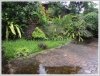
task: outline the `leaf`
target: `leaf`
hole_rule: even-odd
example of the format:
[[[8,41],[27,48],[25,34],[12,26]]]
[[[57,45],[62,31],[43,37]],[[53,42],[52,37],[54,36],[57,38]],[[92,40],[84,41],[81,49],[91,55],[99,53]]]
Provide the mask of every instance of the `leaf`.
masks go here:
[[[11,22],[9,27],[11,31],[15,36],[16,34],[13,23],[12,24]]]
[[[19,25],[15,25],[16,28],[19,36],[21,39],[21,32],[18,26]]]
[[[72,38],[76,37],[75,36],[73,32],[72,34]]]

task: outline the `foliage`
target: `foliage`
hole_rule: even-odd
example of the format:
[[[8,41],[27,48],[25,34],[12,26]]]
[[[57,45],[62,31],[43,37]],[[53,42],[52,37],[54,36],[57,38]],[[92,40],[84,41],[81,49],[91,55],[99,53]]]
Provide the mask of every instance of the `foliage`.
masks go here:
[[[69,13],[69,10],[65,7],[67,6],[62,4],[64,3],[59,1],[57,2],[49,2],[48,5],[48,9],[46,11],[47,15],[52,18],[57,17],[60,15],[60,16],[64,16],[64,15]]]
[[[71,16],[67,16],[67,21],[66,18],[66,14],[68,15],[69,13],[78,14],[80,13],[83,8],[84,10],[84,14],[89,12],[97,10],[98,9],[94,8],[95,4],[92,2],[91,1],[87,2],[78,1],[74,2],[76,1],[71,1],[69,5],[66,5],[66,2],[59,2],[61,1],[55,2],[51,2],[47,3],[47,4],[43,4],[37,1],[33,1],[35,2],[2,2],[2,18],[3,28],[2,26],[3,37],[7,36],[5,37],[7,38],[9,34],[8,31],[8,28],[5,27],[9,27],[8,22],[14,22],[14,23],[19,25],[19,26],[15,28],[19,31],[18,27],[19,28],[20,27],[23,32],[22,31],[20,35],[20,32],[17,32],[20,37],[21,37],[21,34],[25,34],[25,36],[33,38],[32,37],[32,33],[36,27],[41,27],[43,30],[47,28],[47,26],[49,30],[46,30],[49,32],[45,32],[49,38],[50,35],[52,38],[56,38],[58,37],[63,38],[65,36],[66,32],[66,30],[65,32],[67,26],[70,27],[69,25],[74,23],[73,22],[70,17]],[[10,33],[11,35],[15,35],[14,30],[11,30],[12,33]],[[77,19],[76,22],[75,24],[77,24]],[[51,21],[51,24],[48,23]],[[53,30],[50,32],[48,31]],[[48,6],[46,7],[45,5],[46,5]],[[10,27],[13,28],[13,27],[14,26]],[[13,39],[12,36],[11,39]],[[49,28],[50,26],[50,30]]]
[[[94,12],[98,13],[98,9],[94,7],[96,6],[96,4],[90,1],[91,2],[85,2],[83,3],[84,11],[83,13],[86,14],[92,12]]]
[[[32,34],[32,37],[36,39],[47,39],[44,32],[38,27],[36,27]]]
[[[46,34],[49,39],[60,40],[58,39],[63,39],[62,34],[63,36],[62,32],[63,34],[63,28],[61,26],[51,25],[47,27],[46,28]],[[61,27],[61,28],[60,29],[60,27]]]
[[[25,23],[31,19],[34,20],[35,18],[35,21],[38,17],[38,15],[42,15],[41,16],[43,20],[41,21],[45,21],[44,16],[45,16],[45,12],[44,8],[40,3],[35,1],[36,2],[4,2],[2,3],[2,7],[5,8],[1,11],[3,12],[2,18],[3,16],[3,21],[7,22],[5,21],[11,21],[21,23]]]
[[[24,52],[22,53],[23,52],[19,50],[21,49],[22,50],[29,51],[27,55],[34,53],[37,53],[41,51],[42,49],[39,48],[38,45],[40,42],[41,41],[38,41],[34,40],[36,41],[32,40],[27,40],[29,41],[22,39],[14,41],[3,41],[4,52],[5,52],[4,56],[8,58],[6,59],[10,59],[17,58],[17,55],[16,56],[18,50],[19,52],[18,54],[21,55],[20,53],[21,52],[24,56]],[[58,46],[61,46],[63,44],[68,43],[72,40],[70,39],[66,39],[68,40],[56,41],[52,40],[44,41],[44,43],[48,46],[48,50],[50,48],[54,48]],[[26,52],[25,53],[26,55]]]
[[[32,2],[2,2],[2,39],[11,39],[8,41],[3,41],[4,52],[4,56],[8,59],[11,59],[19,57],[28,56],[28,55],[33,53],[37,53],[44,49],[54,48],[61,45],[70,42],[73,38],[74,40],[83,41],[84,39],[85,38],[90,38],[90,37],[98,35],[98,12],[96,8],[94,7],[95,5],[94,3],[89,1],[89,2],[76,1],[72,2],[71,1],[69,5],[66,5],[66,2],[51,2],[44,4],[43,4],[39,2],[36,1]],[[33,37],[33,40],[25,40],[23,39],[19,40],[13,40],[16,38],[23,38],[26,37],[30,37],[30,39]],[[84,10],[82,14],[80,14],[83,8]],[[41,40],[45,42],[40,42]],[[35,42],[34,40],[35,38]]]
[[[13,22],[18,24],[19,26],[20,24],[20,28],[24,31],[23,35],[24,33],[25,35],[27,30],[24,29],[26,29],[30,30],[32,30],[28,28],[31,28],[35,29],[35,25],[37,24],[38,25],[43,25],[41,26],[46,25],[47,25],[47,21],[48,21],[46,17],[45,10],[41,3],[37,2],[2,2],[2,9],[3,7],[2,12],[3,13],[2,16],[3,29],[3,37],[4,37],[5,33],[4,34],[5,26],[6,26],[8,22]],[[33,26],[33,22],[34,24],[34,27],[29,27],[32,26]]]
[[[70,15],[65,15],[62,19],[61,17],[57,18],[54,18],[53,21],[53,26],[55,25],[56,25],[55,28],[53,27],[53,30],[49,29],[49,30],[54,31],[54,29],[56,29],[55,31],[57,31],[53,34],[51,35],[57,35],[53,37],[58,38],[60,38],[58,37],[62,38],[66,37],[74,39],[77,39],[79,41],[83,41],[83,37],[90,37],[93,35],[86,29],[87,25],[86,27],[86,22],[85,22],[83,17],[81,16],[83,15],[72,15],[68,14]]]
[[[30,52],[30,50],[25,47],[21,48],[16,49],[16,51],[14,55],[17,57],[19,57],[28,56]]]
[[[94,12],[92,12],[85,15],[85,20],[88,24],[90,26],[87,26],[93,30],[97,30],[98,26],[98,14]]]
[[[87,29],[91,32],[92,32],[94,36],[98,35],[98,14],[94,12],[92,12],[85,15],[85,18],[84,18],[87,23]]]
[[[86,23],[82,17],[82,16],[79,15],[76,15],[77,16],[69,15],[69,17],[65,16],[66,18],[64,19],[69,20],[69,23],[67,23],[65,30],[66,29],[66,36],[73,38],[73,39],[77,39],[78,41],[83,41],[83,37],[91,37],[93,35],[86,29]],[[68,19],[67,19],[68,18]],[[68,22],[68,21],[67,22]]]
[[[83,12],[84,14],[91,12],[98,12],[97,8],[95,8],[96,4],[90,1],[87,2],[87,1],[82,2],[84,1],[70,1],[70,3],[68,7],[70,7],[67,9],[70,9],[70,13],[75,14],[80,14],[82,10]],[[83,9],[85,10],[83,11],[82,9]]]
[[[21,31],[19,25],[16,24],[12,22],[8,22],[8,25],[6,25],[6,38],[8,41],[9,36],[13,34],[13,36],[17,36],[17,33],[20,39],[21,37]]]

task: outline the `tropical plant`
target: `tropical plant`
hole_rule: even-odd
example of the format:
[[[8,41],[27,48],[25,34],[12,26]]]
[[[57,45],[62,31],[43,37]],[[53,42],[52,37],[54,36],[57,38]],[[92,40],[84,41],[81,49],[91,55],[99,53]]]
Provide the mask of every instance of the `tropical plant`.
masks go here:
[[[24,57],[28,55],[29,55],[30,52],[29,49],[28,49],[25,47],[21,48],[18,48],[16,51],[15,56],[18,57]]]
[[[93,2],[89,1],[90,2],[84,2],[83,5],[84,9],[83,13],[86,14],[92,12],[96,12],[97,14],[98,10],[98,9],[94,7],[98,6]]]
[[[32,34],[32,37],[35,39],[47,39],[44,32],[38,27],[36,27]]]
[[[69,37],[73,39],[77,39],[79,41],[83,41],[83,37],[91,37],[92,35],[86,28],[86,23],[83,18],[82,16],[78,15],[75,16],[71,15],[65,15],[67,16],[63,17],[64,23],[65,33],[67,37]]]
[[[32,38],[32,33],[37,26],[40,26],[43,27],[48,24],[48,20],[47,20],[46,14],[45,14],[45,9],[40,2],[35,2],[27,5],[27,11],[29,12],[26,14],[27,17],[27,14],[31,14],[29,15],[28,19],[31,19],[28,21],[28,26],[27,29],[25,31],[26,38],[31,39]],[[29,9],[30,9],[30,10]],[[28,10],[29,10],[29,11]],[[31,12],[31,13],[30,13]]]
[[[84,19],[87,23],[87,28],[94,36],[98,36],[98,14],[94,12],[89,12],[91,13],[86,14],[84,18]]]
[[[60,14],[60,16],[64,16],[64,15],[69,13],[70,12],[68,8],[65,8],[68,6],[63,4],[64,2],[57,1],[59,2],[50,2],[48,3],[48,7],[45,8],[47,8],[46,13],[47,13],[49,17],[54,18],[55,17],[59,17]],[[67,2],[65,2],[65,3],[66,3]]]
[[[21,31],[19,25],[18,25],[13,22],[8,22],[8,25],[6,25],[6,37],[7,41],[9,37],[11,35],[13,35],[13,37],[18,35],[19,38],[21,38],[22,34],[21,36]]]
[[[63,27],[60,26],[52,23],[52,24],[46,27],[45,28],[45,32],[48,38],[51,39],[57,40],[59,37],[58,36],[63,36]],[[62,37],[62,38],[63,38],[64,37]]]
[[[24,32],[23,34],[25,34],[25,36],[29,36],[30,37],[32,33],[33,30],[35,29],[36,25],[41,26],[47,25],[47,21],[48,21],[46,17],[45,10],[45,9],[40,2],[35,1],[33,2],[2,2],[2,9],[3,7],[2,12],[2,20],[3,26],[7,26],[5,25],[9,22],[7,21],[18,23],[19,26],[20,24],[20,26]],[[4,31],[3,32],[3,38],[5,35]],[[5,27],[1,27],[3,28],[3,30],[5,30]]]
[[[68,9],[70,9],[70,13],[75,14],[80,14],[82,11],[85,15],[86,14],[90,12],[98,12],[97,8],[95,8],[96,4],[94,2],[90,1],[87,2],[87,1],[82,2],[84,1],[70,1],[69,6],[68,4]],[[84,11],[81,10],[85,9],[84,10]]]

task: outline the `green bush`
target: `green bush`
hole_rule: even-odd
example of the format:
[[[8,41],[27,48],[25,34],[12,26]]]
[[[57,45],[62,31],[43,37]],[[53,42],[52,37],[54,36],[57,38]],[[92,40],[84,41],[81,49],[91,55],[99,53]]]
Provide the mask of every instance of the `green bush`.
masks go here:
[[[32,34],[32,37],[35,39],[47,39],[44,32],[38,27],[36,27]]]
[[[63,25],[64,25],[62,18],[59,16],[60,17],[53,18],[50,24],[48,24],[50,25],[45,27],[46,33],[48,37],[48,38],[56,40],[60,39],[59,36],[62,38],[64,37],[64,29]]]
[[[66,33],[66,36],[71,38],[74,39],[78,40],[79,41],[83,41],[83,37],[91,37],[92,35],[86,28],[86,22],[85,22],[83,17],[80,15],[72,16],[74,15],[66,15],[64,18],[65,23],[66,22],[68,22],[64,25]],[[68,20],[69,21],[67,21],[67,20]]]
[[[16,51],[15,55],[16,57],[20,57],[29,55],[30,51],[29,53],[30,50],[25,47],[21,48],[18,48]]]
[[[87,29],[95,36],[99,35],[98,34],[98,14],[94,12],[92,12],[87,14],[86,14],[84,18],[84,19],[87,23]]]
[[[51,25],[46,28],[48,29],[46,33],[48,34],[49,38],[53,38],[55,40],[59,40],[57,39],[62,40],[64,38],[71,38],[79,41],[83,41],[83,38],[86,37],[92,37],[92,36],[91,32],[88,31],[86,27],[87,27],[86,24],[86,23],[82,15],[72,15],[68,14],[68,15],[63,16],[65,17],[60,17],[60,16],[57,18],[53,18],[52,21]]]
[[[58,40],[59,39],[64,37],[63,30],[64,30],[63,27],[52,24],[51,25],[46,27],[46,31],[45,32],[49,39]],[[59,37],[60,35],[60,38]]]

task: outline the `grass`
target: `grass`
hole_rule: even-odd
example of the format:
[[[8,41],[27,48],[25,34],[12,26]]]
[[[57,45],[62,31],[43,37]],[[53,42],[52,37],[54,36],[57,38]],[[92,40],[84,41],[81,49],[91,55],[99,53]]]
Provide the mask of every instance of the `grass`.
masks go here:
[[[3,41],[3,48],[5,49],[3,49],[5,52],[5,56],[8,60],[13,59],[19,57],[15,55],[18,53],[19,55],[18,51],[22,53],[24,54],[26,49],[26,51],[29,53],[28,56],[30,54],[37,53],[42,51],[42,49],[38,47],[38,44],[41,43],[41,42],[46,44],[48,48],[48,49],[58,47],[56,46],[60,46],[66,43],[70,42],[70,39],[59,41],[50,40],[44,41],[39,41],[31,40],[19,39],[21,40],[9,41]],[[19,50],[24,48],[25,49],[24,51],[21,52],[21,50]]]

